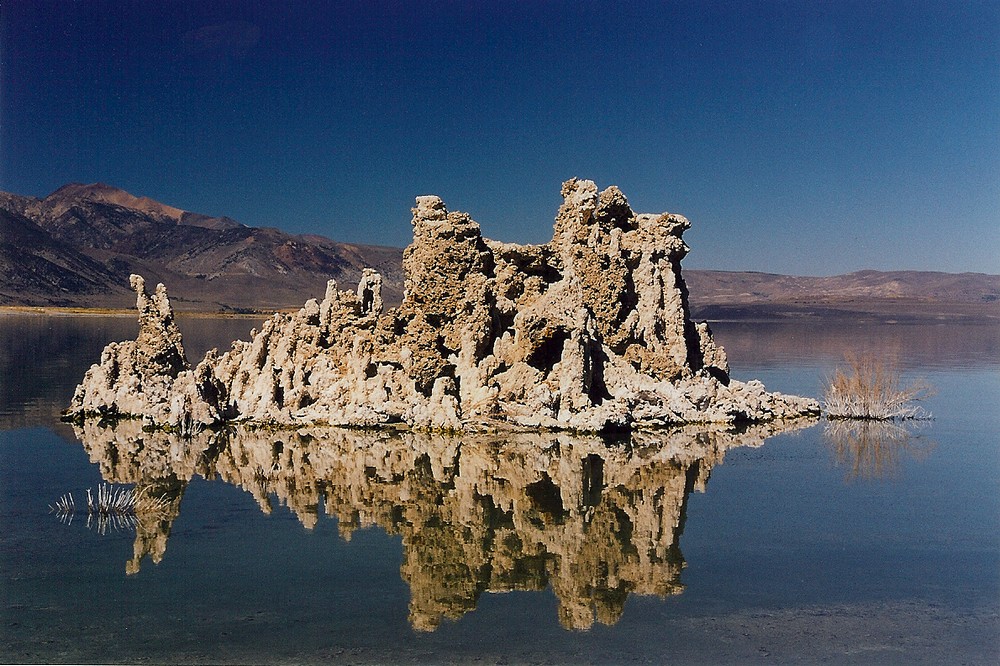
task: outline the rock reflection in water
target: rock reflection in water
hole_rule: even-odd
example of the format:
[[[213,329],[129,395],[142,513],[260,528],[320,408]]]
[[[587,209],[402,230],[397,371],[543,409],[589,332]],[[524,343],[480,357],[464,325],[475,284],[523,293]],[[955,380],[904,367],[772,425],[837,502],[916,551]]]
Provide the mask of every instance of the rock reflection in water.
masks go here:
[[[688,428],[637,435],[616,442],[561,433],[443,435],[311,428],[289,431],[254,431],[206,432],[189,439],[167,433],[142,431],[140,422],[125,421],[112,428],[90,421],[76,427],[78,435],[107,482],[136,484],[139,489],[169,498],[169,509],[140,522],[128,573],[136,573],[144,556],[160,562],[184,491],[193,476],[222,480],[251,492],[265,514],[272,511],[272,496],[290,508],[306,528],[314,527],[322,511],[337,518],[340,535],[348,541],[355,530],[372,526],[403,536],[402,576],[411,589],[409,620],[415,629],[429,631],[474,609],[481,593],[552,588],[559,602],[559,620],[565,628],[588,629],[595,621],[609,625],[619,620],[629,593],[664,597],[680,593],[683,559],[678,545],[688,493],[704,490],[712,466],[721,462],[727,449],[737,446],[759,446],[772,433],[813,423],[758,425],[736,432],[718,428]]]
[[[920,437],[916,431],[919,426],[914,421],[856,420],[839,419],[827,421],[823,429],[823,437],[832,449],[838,465],[844,466],[847,480],[871,480],[893,478],[898,474],[902,460],[908,454],[919,460],[925,459],[935,444]]]

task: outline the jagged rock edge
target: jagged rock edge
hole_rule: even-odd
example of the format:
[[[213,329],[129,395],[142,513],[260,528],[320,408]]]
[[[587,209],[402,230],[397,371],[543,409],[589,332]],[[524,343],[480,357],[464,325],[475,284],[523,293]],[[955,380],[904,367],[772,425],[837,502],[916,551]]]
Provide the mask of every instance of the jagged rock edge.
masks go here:
[[[681,238],[689,220],[677,214],[635,214],[616,186],[599,193],[593,181],[573,179],[564,183],[552,241],[542,245],[519,245],[483,239],[478,224],[465,213],[449,212],[438,196],[417,197],[412,220],[414,239],[404,253],[405,292],[401,306],[383,311],[380,274],[366,268],[355,291],[341,291],[329,280],[323,300],[309,299],[296,314],[277,313],[222,355],[212,349],[194,368],[187,360],[164,285],[150,297],[140,276],[131,279],[141,317],[137,340],[109,344],[75,392],[67,417],[142,418],[147,426],[189,432],[234,421],[281,427],[315,424],[357,427],[404,427],[429,430],[544,429],[592,432],[698,423],[749,423],[819,414],[817,401],[767,392],[761,383],[731,381],[725,351],[715,344],[707,323],[691,321],[680,264],[688,249]]]

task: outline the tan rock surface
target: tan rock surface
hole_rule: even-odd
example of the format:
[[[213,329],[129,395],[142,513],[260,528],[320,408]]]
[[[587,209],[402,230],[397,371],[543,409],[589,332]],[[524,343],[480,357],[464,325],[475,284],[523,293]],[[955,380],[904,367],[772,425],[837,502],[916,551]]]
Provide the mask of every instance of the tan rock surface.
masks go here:
[[[400,307],[383,312],[380,276],[366,270],[355,293],[338,291],[332,280],[321,303],[311,298],[296,315],[274,314],[248,342],[237,341],[226,354],[211,353],[193,370],[187,362],[163,287],[147,297],[141,277],[134,277],[142,326],[137,341],[111,344],[77,389],[69,413],[144,417],[149,423],[190,432],[222,421],[369,426],[403,423],[411,427],[450,430],[501,426],[591,431],[697,422],[757,422],[819,412],[814,400],[769,393],[757,382],[730,381],[725,352],[714,343],[707,325],[691,322],[680,262],[688,250],[681,237],[689,222],[678,214],[634,214],[623,194],[614,186],[600,193],[593,182],[573,179],[564,184],[552,242],[536,247],[484,240],[477,223],[466,214],[449,212],[439,197],[418,196],[413,213],[414,240],[404,253],[405,293]]]

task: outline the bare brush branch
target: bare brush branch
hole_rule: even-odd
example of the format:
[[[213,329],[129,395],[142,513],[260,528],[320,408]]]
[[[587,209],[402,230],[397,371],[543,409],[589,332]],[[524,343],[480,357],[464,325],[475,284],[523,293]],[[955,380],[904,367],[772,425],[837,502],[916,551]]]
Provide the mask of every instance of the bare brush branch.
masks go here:
[[[822,403],[829,419],[861,419],[868,420],[921,419],[930,418],[930,414],[921,407],[913,404],[934,394],[933,387],[921,380],[904,386],[895,364],[871,355],[846,355],[847,369],[837,368],[827,380]]]
[[[165,494],[158,497],[152,497],[145,492],[131,488],[100,484],[95,493],[89,487],[86,491],[87,497],[86,507],[88,528],[95,529],[102,535],[109,531],[132,530],[144,519],[156,519],[157,515],[166,512],[169,507],[169,500]],[[70,492],[59,498],[55,503],[49,505],[50,511],[55,513],[62,523],[71,524],[77,509]]]

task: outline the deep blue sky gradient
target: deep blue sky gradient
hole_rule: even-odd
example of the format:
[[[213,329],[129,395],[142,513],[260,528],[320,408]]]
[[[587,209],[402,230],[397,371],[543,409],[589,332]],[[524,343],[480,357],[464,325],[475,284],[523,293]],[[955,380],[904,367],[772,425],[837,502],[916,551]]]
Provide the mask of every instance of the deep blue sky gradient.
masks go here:
[[[66,182],[105,182],[189,210],[353,242],[406,245],[414,195],[438,193],[451,209],[469,211],[493,239],[537,243],[549,239],[562,181],[574,175],[620,186],[638,212],[680,212],[691,219],[689,267],[825,275],[865,268],[1000,272],[1000,2],[665,2],[659,3],[523,2],[93,2],[14,0],[0,3],[0,190],[43,196]]]

